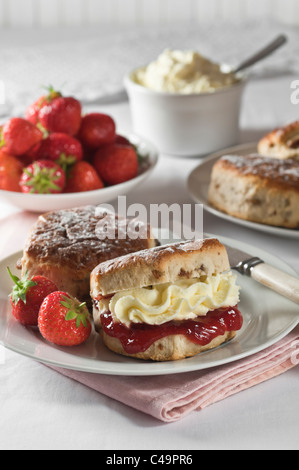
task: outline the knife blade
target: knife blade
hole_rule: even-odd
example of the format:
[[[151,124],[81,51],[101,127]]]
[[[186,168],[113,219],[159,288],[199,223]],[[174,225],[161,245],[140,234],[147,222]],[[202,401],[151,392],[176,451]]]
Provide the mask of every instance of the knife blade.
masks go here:
[[[299,278],[294,277],[275,267],[270,265],[260,258],[253,256],[238,249],[228,246],[226,247],[231,268],[242,274],[250,277],[256,281],[282,295],[292,301],[299,304]]]

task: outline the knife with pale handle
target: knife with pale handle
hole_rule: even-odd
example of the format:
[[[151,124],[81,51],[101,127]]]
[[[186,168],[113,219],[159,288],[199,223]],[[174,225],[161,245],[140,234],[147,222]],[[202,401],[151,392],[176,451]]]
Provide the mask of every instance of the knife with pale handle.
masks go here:
[[[232,269],[236,270],[243,275],[247,275],[256,281],[280,294],[294,302],[299,304],[299,278],[294,277],[266,263],[260,257],[253,257],[247,253],[241,251],[232,247],[226,246],[230,264]]]

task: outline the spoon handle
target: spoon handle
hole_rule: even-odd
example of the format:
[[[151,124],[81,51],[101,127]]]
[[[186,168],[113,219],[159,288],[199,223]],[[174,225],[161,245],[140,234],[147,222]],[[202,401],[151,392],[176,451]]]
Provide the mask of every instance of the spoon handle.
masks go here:
[[[252,65],[266,57],[272,53],[277,49],[287,42],[287,37],[284,35],[280,35],[267,46],[260,51],[256,53],[251,57],[246,60],[239,65],[234,71],[236,73],[247,68]]]

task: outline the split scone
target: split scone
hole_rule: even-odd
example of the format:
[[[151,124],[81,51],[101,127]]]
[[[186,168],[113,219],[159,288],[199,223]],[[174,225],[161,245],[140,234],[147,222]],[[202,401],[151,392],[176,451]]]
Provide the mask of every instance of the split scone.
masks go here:
[[[152,234],[149,226],[136,221],[140,235],[144,229],[142,237],[133,239],[127,233],[128,220],[119,217],[112,212],[108,211],[100,206],[85,206],[83,207],[49,212],[40,216],[32,228],[25,245],[22,258],[18,263],[18,267],[22,270],[22,275],[27,271],[29,276],[38,275],[43,275],[54,281],[59,290],[65,291],[83,301],[90,298],[90,272],[101,262],[130,253],[155,246],[158,244]]]
[[[231,273],[226,248],[216,239],[210,239],[191,241],[163,246],[141,251],[137,253],[121,257],[101,264],[94,269],[91,275],[91,296],[93,300],[93,317],[96,330],[100,333],[106,346],[115,353],[145,360],[163,361],[176,360],[196,355],[201,352],[218,346],[233,338],[242,326],[242,316],[237,307],[239,300],[239,288],[236,284],[236,277]]]
[[[299,160],[299,121],[296,121],[280,128],[275,129],[266,135],[259,141],[258,146],[258,153],[263,156],[274,158],[283,159],[290,159]]]
[[[213,166],[208,194],[209,203],[219,210],[232,216],[242,219],[263,224],[288,228],[299,228],[299,161],[290,160],[280,160],[254,155],[243,156],[233,155],[227,155],[219,159]]]

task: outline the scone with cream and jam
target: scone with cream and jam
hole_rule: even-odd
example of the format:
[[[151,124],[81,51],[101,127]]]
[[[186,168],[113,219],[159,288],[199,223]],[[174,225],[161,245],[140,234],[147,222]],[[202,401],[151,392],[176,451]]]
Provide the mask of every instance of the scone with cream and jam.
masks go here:
[[[91,296],[93,300],[93,314],[96,330],[102,335],[104,342],[109,349],[119,354],[147,360],[161,361],[176,360],[192,356],[208,349],[214,348],[232,339],[241,328],[243,321],[242,316],[237,306],[239,301],[239,288],[236,283],[236,276],[231,273],[226,248],[216,239],[211,238],[162,246],[145,250],[102,263],[91,272]]]

